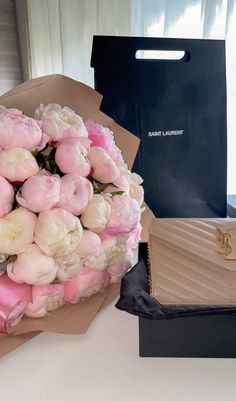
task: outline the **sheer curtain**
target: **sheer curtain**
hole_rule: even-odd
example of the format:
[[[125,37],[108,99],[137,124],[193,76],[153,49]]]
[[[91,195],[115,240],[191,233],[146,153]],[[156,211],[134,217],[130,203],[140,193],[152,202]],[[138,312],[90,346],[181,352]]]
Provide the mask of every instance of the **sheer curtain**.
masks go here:
[[[93,71],[90,67],[90,61],[92,40],[93,34],[114,35],[122,35],[170,37],[226,39],[227,55],[228,124],[228,193],[236,193],[236,160],[235,156],[236,146],[236,122],[235,118],[236,100],[236,0],[27,0],[27,9],[29,36],[29,49],[30,73],[31,77],[54,73],[62,73],[93,86]]]
[[[17,85],[21,82],[21,68],[19,56],[19,52],[17,38],[16,16],[15,12],[14,1],[12,0],[0,0],[0,94],[2,94],[13,87]]]

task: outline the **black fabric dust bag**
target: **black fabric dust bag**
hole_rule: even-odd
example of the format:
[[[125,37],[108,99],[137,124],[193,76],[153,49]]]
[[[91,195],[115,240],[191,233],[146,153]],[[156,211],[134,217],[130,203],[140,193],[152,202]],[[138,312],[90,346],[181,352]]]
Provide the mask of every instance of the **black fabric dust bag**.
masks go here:
[[[215,314],[234,314],[236,318],[236,305],[229,306],[219,305],[192,305],[172,306],[170,305],[166,306],[161,304],[149,294],[149,285],[147,261],[147,243],[141,243],[139,249],[139,261],[132,269],[123,276],[121,283],[120,297],[116,305],[117,308],[121,310],[137,316],[152,319],[163,319],[187,316],[212,315]]]
[[[181,39],[95,36],[93,42],[91,65],[95,70],[95,89],[103,95],[102,110],[120,124],[135,134],[142,140],[133,170],[141,175],[144,180],[145,200],[157,217],[226,217],[227,140],[226,125],[226,88],[225,65],[225,42],[220,40]],[[145,51],[150,50],[184,51],[184,56],[178,60],[136,59],[137,50]]]

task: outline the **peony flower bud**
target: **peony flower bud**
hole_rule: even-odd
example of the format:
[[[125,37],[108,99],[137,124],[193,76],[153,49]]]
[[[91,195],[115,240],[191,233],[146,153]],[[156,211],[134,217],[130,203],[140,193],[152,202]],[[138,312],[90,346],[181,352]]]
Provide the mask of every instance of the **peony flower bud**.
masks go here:
[[[76,249],[76,251],[81,257],[94,256],[98,256],[101,251],[101,240],[99,236],[95,233],[91,231],[85,230],[84,229],[82,238],[78,245]]]
[[[0,176],[0,217],[2,217],[11,211],[14,200],[14,190],[12,186],[4,177]]]
[[[48,312],[56,310],[64,304],[64,284],[55,284],[51,285],[39,285],[41,286],[36,285],[32,287],[32,303],[29,303],[25,311],[25,315],[31,318],[38,318],[46,316]]]
[[[88,134],[89,139],[92,141],[92,146],[103,148],[105,151],[112,159],[115,163],[119,163],[123,160],[120,149],[116,146],[114,139],[114,135],[112,131],[109,130],[109,128],[106,128],[101,125],[97,124],[94,121],[90,120],[85,123],[85,124]]]
[[[117,179],[114,180],[113,183],[117,187],[108,186],[105,190],[104,192],[106,193],[119,191],[123,191],[138,202],[139,206],[142,206],[144,199],[144,191],[142,186],[141,185],[143,181],[141,177],[137,174],[136,173],[132,173],[128,170],[128,166],[124,163],[121,163],[118,167],[120,174]]]
[[[128,248],[135,249],[138,245],[138,244],[141,239],[142,225],[141,227],[140,221],[135,227],[129,234],[128,236],[127,243]]]
[[[132,267],[134,259],[134,254],[132,250],[130,249],[129,249],[126,254],[122,257],[122,259],[113,264],[109,266],[107,270],[110,274],[111,278],[111,283],[116,283],[120,282],[121,279],[124,274]]]
[[[117,179],[113,181],[113,185],[114,183],[117,188],[113,188],[113,192],[118,191],[116,190],[127,192],[125,193],[129,193],[129,182],[127,178],[123,175],[119,175]]]
[[[33,285],[43,285],[48,284],[52,282],[56,276],[58,265],[52,257],[44,255],[39,249],[33,251],[31,247],[31,252],[26,252],[18,254],[16,261],[7,265],[7,273],[10,279],[18,283],[25,283]]]
[[[33,241],[35,225],[37,220],[37,218],[35,214],[22,207],[19,207],[0,219],[0,254],[4,254],[13,255],[18,253],[23,247],[32,243]]]
[[[82,118],[76,114],[73,110],[66,106],[62,108],[59,104],[52,103],[45,106],[42,104],[37,108],[35,114],[35,118],[42,121],[42,127],[43,131],[50,137],[51,141],[57,141],[64,138],[73,137],[88,137],[88,134],[84,124]]]
[[[95,232],[100,232],[104,230],[111,215],[111,208],[109,202],[103,196],[99,194],[95,194],[92,198],[85,211],[81,216],[81,221],[84,227],[85,227]]]
[[[58,268],[57,275],[58,279],[64,282],[65,281],[79,273],[79,272],[82,268],[81,260],[79,255],[75,252],[72,252],[67,255],[61,256],[59,256],[55,258],[58,264]]]
[[[75,173],[83,177],[87,177],[90,173],[91,167],[89,163],[86,158],[87,154],[87,148],[84,146],[79,138],[70,138],[66,139],[57,147],[55,157],[56,163],[60,169],[64,173]]]
[[[129,195],[138,202],[139,206],[140,206],[143,204],[144,200],[144,190],[142,186],[141,185],[143,181],[141,177],[137,174],[136,173],[132,173],[130,177],[130,188]]]
[[[8,109],[0,105],[0,146],[2,149],[6,148],[17,147],[24,148],[30,151],[43,149],[48,141],[48,137],[42,133],[39,122],[38,122],[32,118],[25,116],[22,111],[15,109]]]
[[[111,183],[115,185],[109,185],[103,190],[103,194],[111,194],[119,192],[123,192],[127,194],[129,194],[130,188],[129,183],[125,176],[119,175],[117,179],[112,182],[114,183]]]
[[[89,268],[85,268],[87,269],[82,270],[79,274],[67,281],[64,285],[65,290],[64,295],[66,303],[67,302],[73,303],[77,303],[81,298],[85,297],[89,297],[100,291],[108,286],[110,281],[110,274],[106,271],[100,271]]]
[[[128,250],[127,241],[128,234],[124,234],[126,235],[120,235],[116,236],[112,235],[106,235],[105,239],[102,239],[102,248],[106,256],[106,260],[107,266],[108,267],[121,261]]]
[[[129,233],[120,235],[109,235],[106,233],[102,233],[102,248],[106,256],[106,261],[107,271],[111,274],[111,283],[119,282],[122,276],[132,267],[134,260],[134,252],[130,247],[130,243],[135,241],[130,241],[131,234]],[[132,233],[134,236],[139,233]]]
[[[93,171],[92,175],[94,178],[102,183],[108,183],[112,182],[117,178],[119,174],[119,170],[115,163],[107,153],[101,147],[93,146],[90,150],[88,154],[88,159],[93,169]]]
[[[28,178],[32,176],[37,174],[39,170],[39,167],[33,155],[26,149],[18,147],[14,147],[0,151],[0,175],[12,182],[24,182]]]
[[[74,250],[77,246],[82,237],[83,230],[79,219],[66,210],[59,208],[55,208],[50,210],[40,213],[35,227],[35,241],[46,255],[51,256],[60,256],[67,255]]]
[[[81,257],[81,263],[80,261],[81,267],[81,269],[87,268],[88,267],[97,270],[105,270],[107,267],[107,260],[106,255],[103,249],[101,247],[100,253],[97,255],[96,256],[92,255]]]
[[[109,233],[115,235],[121,233],[127,233],[133,230],[136,226],[140,220],[141,216],[141,211],[140,207],[138,203],[135,199],[130,198],[126,193],[122,195],[114,196],[112,199],[111,212],[111,216],[109,220],[106,228]]]
[[[60,196],[60,177],[57,175],[50,175],[47,171],[42,171],[37,175],[33,176],[27,179],[24,183],[21,189],[18,193],[16,197],[18,203],[22,206],[29,209],[34,212],[37,213],[47,210],[55,206],[59,202]]]
[[[84,212],[89,202],[92,198],[93,192],[93,188],[91,182],[85,178],[81,177],[77,174],[65,174],[61,179],[60,200],[56,207],[63,208],[68,211],[77,216]]]
[[[103,270],[107,268],[106,256],[104,251],[101,246],[102,242],[99,236],[95,233],[91,231],[83,230],[83,235],[81,240],[76,248],[75,252],[79,255],[80,259],[80,269],[85,269],[83,268],[89,267],[98,270]]]

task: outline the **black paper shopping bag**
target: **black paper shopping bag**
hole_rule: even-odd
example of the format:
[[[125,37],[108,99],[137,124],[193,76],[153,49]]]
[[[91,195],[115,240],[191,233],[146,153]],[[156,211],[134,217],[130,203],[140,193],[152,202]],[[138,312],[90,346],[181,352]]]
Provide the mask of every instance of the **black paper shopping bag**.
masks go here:
[[[141,139],[141,145],[133,169],[144,178],[145,201],[158,217],[224,217],[226,213],[226,176],[227,150],[226,115],[225,43],[220,40],[200,40],[152,38],[94,36],[91,65],[95,70],[95,88],[103,95],[102,110]],[[178,60],[148,59],[136,59],[137,51],[145,56],[147,50],[183,51],[183,57]]]

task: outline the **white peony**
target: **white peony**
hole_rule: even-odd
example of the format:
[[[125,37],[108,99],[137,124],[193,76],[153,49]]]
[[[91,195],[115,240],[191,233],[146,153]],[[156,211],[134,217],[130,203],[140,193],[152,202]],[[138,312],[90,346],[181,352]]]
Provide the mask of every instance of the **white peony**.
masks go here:
[[[95,194],[92,198],[83,214],[81,216],[81,221],[84,227],[85,227],[95,232],[100,232],[104,230],[108,221],[109,221],[111,214],[111,207],[109,202],[108,199],[99,194]]]
[[[83,121],[81,117],[76,114],[73,110],[68,107],[62,107],[58,104],[51,103],[46,106],[46,107],[42,104],[37,108],[35,114],[35,118],[42,121],[42,128],[43,132],[49,136],[51,140],[56,141],[63,138],[74,137],[89,137]]]
[[[58,264],[58,268],[57,275],[58,279],[64,282],[65,281],[79,273],[82,267],[81,265],[81,261],[80,256],[75,252],[73,252],[67,255],[61,256],[60,256],[56,258]]]
[[[13,255],[18,253],[23,247],[32,243],[33,242],[34,232],[35,226],[37,219],[36,215],[30,211],[22,207],[19,207],[0,219],[0,254],[4,254]]]
[[[35,241],[46,255],[51,256],[60,256],[67,255],[73,251],[77,246],[81,239],[83,231],[79,218],[76,217],[69,212],[63,209],[59,208],[55,208],[50,210],[40,213],[35,227],[35,235],[34,239]]]
[[[28,178],[32,176],[37,174],[39,170],[39,167],[35,158],[29,150],[23,148],[17,147],[13,147],[0,151],[0,175],[12,182],[24,182]]]
[[[7,271],[9,278],[18,283],[25,283],[33,285],[43,285],[48,284],[52,282],[56,276],[58,266],[56,262],[53,258],[42,253],[37,245],[29,246],[29,249],[26,249],[25,252],[18,254],[16,261],[7,265]]]

